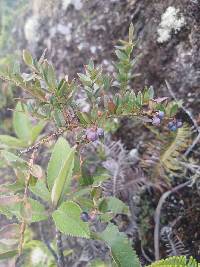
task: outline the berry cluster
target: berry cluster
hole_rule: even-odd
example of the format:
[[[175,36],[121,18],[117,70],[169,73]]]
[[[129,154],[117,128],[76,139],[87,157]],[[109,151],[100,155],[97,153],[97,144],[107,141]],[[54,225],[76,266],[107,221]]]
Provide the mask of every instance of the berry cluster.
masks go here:
[[[155,114],[152,119],[152,123],[154,126],[158,126],[162,123],[161,122],[165,115],[164,111],[158,110]],[[175,131],[178,129],[176,128],[181,128],[183,124],[182,121],[175,119],[174,119],[168,123],[168,129],[171,131]]]
[[[182,121],[179,121],[174,119],[174,120],[169,122],[168,125],[168,127],[170,131],[175,131],[178,129],[176,128],[181,128],[183,124]]]
[[[88,128],[86,131],[86,136],[87,140],[93,142],[99,139],[100,138],[104,137],[104,130],[101,128]]]
[[[89,215],[87,212],[82,212],[80,216],[80,218],[83,222],[87,222],[92,221],[96,219],[96,212],[93,211],[92,213],[91,211]]]
[[[157,111],[155,115],[153,116],[152,120],[152,124],[156,126],[160,125],[161,121],[164,117],[165,115],[164,111],[159,111],[161,110]]]

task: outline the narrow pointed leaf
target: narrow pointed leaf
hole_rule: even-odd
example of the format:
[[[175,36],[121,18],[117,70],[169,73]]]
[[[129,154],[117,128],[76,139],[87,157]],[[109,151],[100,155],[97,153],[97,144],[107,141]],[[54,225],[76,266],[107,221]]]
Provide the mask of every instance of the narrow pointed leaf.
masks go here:
[[[24,147],[26,146],[26,142],[24,142],[24,141],[12,136],[6,135],[0,135],[0,146],[7,146],[11,148],[17,148]]]
[[[17,105],[14,113],[13,122],[14,129],[16,134],[19,138],[20,139],[28,142],[29,141],[31,140],[31,128],[32,130],[31,124],[27,115],[25,112],[27,111],[22,109],[22,104],[19,102]]]
[[[74,148],[70,148],[69,144],[68,143],[64,138],[60,137],[54,147],[51,158],[48,165],[47,174],[47,180],[48,186],[51,191],[51,197],[52,203],[53,203],[55,207],[62,196],[63,196],[67,187],[71,180],[73,167],[74,167]]]

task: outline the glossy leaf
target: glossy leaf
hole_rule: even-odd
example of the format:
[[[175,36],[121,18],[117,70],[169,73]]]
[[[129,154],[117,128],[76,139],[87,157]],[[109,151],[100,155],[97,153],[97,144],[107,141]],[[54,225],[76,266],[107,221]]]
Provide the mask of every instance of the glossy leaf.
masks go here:
[[[52,202],[55,206],[59,203],[58,202],[62,195],[64,195],[67,185],[70,183],[72,175],[72,171],[74,166],[74,156],[75,150],[69,146],[68,142],[64,139],[65,138],[60,137],[55,145],[48,165],[47,174],[47,180],[48,186],[51,191],[51,196]]]

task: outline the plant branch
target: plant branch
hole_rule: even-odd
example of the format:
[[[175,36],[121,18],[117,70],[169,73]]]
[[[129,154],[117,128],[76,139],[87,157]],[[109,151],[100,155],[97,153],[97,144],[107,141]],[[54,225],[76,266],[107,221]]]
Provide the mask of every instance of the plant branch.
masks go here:
[[[33,166],[35,158],[36,150],[33,150],[31,157],[28,164],[29,168],[29,169],[25,182],[25,186],[23,198],[22,202],[23,202],[25,210],[28,205],[28,189],[31,176],[31,170]],[[22,220],[20,228],[20,237],[18,249],[19,253],[19,257],[22,254],[24,238],[24,234],[26,229],[27,221],[26,223],[26,218],[23,217]]]
[[[40,222],[38,223],[39,227],[39,230],[41,239],[48,249],[54,258],[56,262],[58,261],[58,257],[56,253],[47,240],[46,241],[45,235],[43,231],[42,222]]]
[[[178,191],[179,190],[185,187],[190,185],[191,183],[191,181],[187,181],[187,182],[180,184],[170,190],[166,191],[161,197],[159,201],[156,209],[154,218],[155,218],[154,236],[154,246],[155,256],[155,260],[159,260],[160,259],[159,242],[160,223],[160,218],[162,207],[165,201],[169,196],[171,194]]]
[[[48,142],[55,137],[57,137],[61,135],[64,131],[63,129],[58,129],[57,131],[48,135],[39,141],[34,145],[29,147],[26,149],[19,151],[20,155],[21,154],[27,153],[33,150],[37,150],[41,145]]]
[[[56,241],[58,253],[58,266],[61,267],[65,267],[65,263],[64,259],[63,248],[62,237],[61,233],[57,228],[56,230]]]

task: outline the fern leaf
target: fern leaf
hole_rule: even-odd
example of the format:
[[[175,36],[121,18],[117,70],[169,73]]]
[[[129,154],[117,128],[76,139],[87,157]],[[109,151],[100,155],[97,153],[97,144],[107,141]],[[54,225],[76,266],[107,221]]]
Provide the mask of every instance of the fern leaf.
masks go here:
[[[148,169],[148,173],[150,173],[153,180],[156,176],[159,181],[161,181],[163,177],[165,179],[165,183],[169,184],[168,174],[179,176],[181,174],[185,173],[185,168],[180,162],[182,158],[183,162],[184,160],[182,155],[187,148],[191,141],[192,132],[190,128],[187,124],[185,124],[180,128],[174,133],[173,132],[169,141],[169,135],[164,133],[162,134],[162,138],[156,138],[146,145],[146,150],[141,161],[141,165],[143,169]]]
[[[173,256],[175,257],[170,257],[166,259],[157,261],[146,267],[199,267],[200,265],[200,264],[198,264],[196,260],[192,257],[191,256],[189,260],[185,257],[187,256]]]
[[[165,170],[170,172],[177,171],[181,171],[183,168],[179,163],[177,159],[180,157],[182,152],[187,148],[191,134],[191,131],[189,127],[185,124],[182,127],[178,129],[175,137],[168,147],[161,156],[160,161]]]

